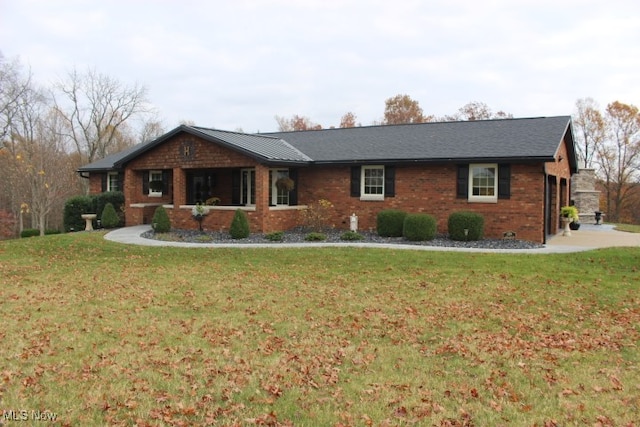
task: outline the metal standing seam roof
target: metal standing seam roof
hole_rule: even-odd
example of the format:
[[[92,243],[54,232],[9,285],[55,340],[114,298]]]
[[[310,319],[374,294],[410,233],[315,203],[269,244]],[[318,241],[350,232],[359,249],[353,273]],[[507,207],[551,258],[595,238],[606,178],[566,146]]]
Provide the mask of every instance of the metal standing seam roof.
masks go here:
[[[305,131],[250,134],[183,125],[152,141],[140,144],[80,168],[79,172],[101,171],[121,168],[127,162],[183,131],[269,163],[296,163],[301,164],[326,163],[385,162],[435,162],[478,159],[482,160],[505,159],[548,161],[553,159],[563,139],[568,134],[572,141],[570,116],[431,123],[346,128]],[[575,155],[570,144],[570,161],[575,169]]]
[[[249,134],[234,132],[191,126],[195,130],[233,148],[241,150],[254,157],[258,156],[269,161],[298,162],[312,162],[311,158],[282,139],[277,137],[258,134]]]

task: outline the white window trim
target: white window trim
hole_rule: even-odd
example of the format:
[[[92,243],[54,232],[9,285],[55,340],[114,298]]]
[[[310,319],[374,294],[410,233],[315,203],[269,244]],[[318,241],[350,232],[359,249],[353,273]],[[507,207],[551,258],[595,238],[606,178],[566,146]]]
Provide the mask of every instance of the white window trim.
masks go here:
[[[278,176],[279,172],[286,172],[289,177],[289,169],[281,168],[270,168],[271,176],[271,180],[270,184],[271,190],[271,195],[270,206],[289,206],[290,195],[287,198],[287,204],[278,204],[278,190],[276,186],[276,181],[278,180]]]
[[[149,182],[150,184],[153,180],[154,174],[160,175],[160,180],[162,180],[162,171],[160,170],[152,170],[150,171],[149,172]],[[163,193],[162,191],[158,192],[152,190],[150,186],[148,196],[151,197],[162,197]]]
[[[468,202],[477,203],[497,203],[498,199],[498,164],[470,164],[469,167],[468,194]],[[494,175],[494,196],[473,196],[473,168],[493,168],[495,172]]]
[[[360,188],[360,200],[365,201],[380,201],[384,200],[385,188],[385,170],[384,165],[367,165],[361,167]],[[365,171],[374,169],[381,169],[383,173],[382,178],[382,194],[365,194]]]
[[[107,177],[107,183],[106,190],[107,192],[118,191],[123,191],[121,190],[114,190],[111,186],[112,179],[114,176],[117,181],[118,179],[118,172],[108,172]],[[121,185],[123,184],[119,183],[121,187]]]

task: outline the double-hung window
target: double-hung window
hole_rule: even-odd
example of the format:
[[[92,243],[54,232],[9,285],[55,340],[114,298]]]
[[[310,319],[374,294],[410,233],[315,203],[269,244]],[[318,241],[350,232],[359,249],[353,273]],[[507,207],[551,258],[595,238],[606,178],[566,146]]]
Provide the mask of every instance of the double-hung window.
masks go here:
[[[109,172],[107,176],[107,182],[106,191],[111,192],[116,191],[120,191],[119,182],[119,176],[118,172]]]
[[[496,164],[471,164],[469,167],[469,193],[468,198],[470,202],[497,202],[498,188],[498,168]]]
[[[385,193],[385,170],[384,166],[362,166],[361,171],[361,176],[360,185],[361,183],[360,196],[361,200],[383,200]]]
[[[154,170],[149,172],[149,191],[148,195],[152,197],[161,197],[163,193],[163,178],[162,171]]]

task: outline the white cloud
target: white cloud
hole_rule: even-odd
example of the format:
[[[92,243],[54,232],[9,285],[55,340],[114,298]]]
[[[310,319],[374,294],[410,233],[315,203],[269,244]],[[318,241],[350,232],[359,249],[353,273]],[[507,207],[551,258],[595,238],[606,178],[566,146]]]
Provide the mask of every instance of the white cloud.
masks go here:
[[[275,115],[303,114],[326,127],[337,124],[344,113],[351,110],[365,126],[382,117],[385,99],[402,92],[419,101],[426,114],[449,115],[471,100],[485,102],[494,110],[504,110],[518,116],[570,114],[577,98],[591,96],[604,105],[615,100],[639,105],[640,91],[635,82],[640,59],[640,5],[632,1],[505,1],[472,2],[461,0],[420,1],[348,0],[343,1],[243,0],[228,2],[149,0],[96,2],[75,0],[4,0],[0,5],[0,48],[6,56],[20,56],[45,83],[74,67],[91,67],[127,83],[140,82],[149,88],[150,98],[172,127],[182,120],[224,128],[267,131],[276,129]]]

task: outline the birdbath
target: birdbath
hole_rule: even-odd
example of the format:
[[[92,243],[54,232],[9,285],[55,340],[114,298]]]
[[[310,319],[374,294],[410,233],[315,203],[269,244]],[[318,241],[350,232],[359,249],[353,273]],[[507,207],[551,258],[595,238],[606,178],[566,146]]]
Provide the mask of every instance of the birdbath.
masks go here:
[[[86,222],[85,231],[92,231],[93,227],[92,222],[97,218],[97,214],[82,214],[81,216]]]

